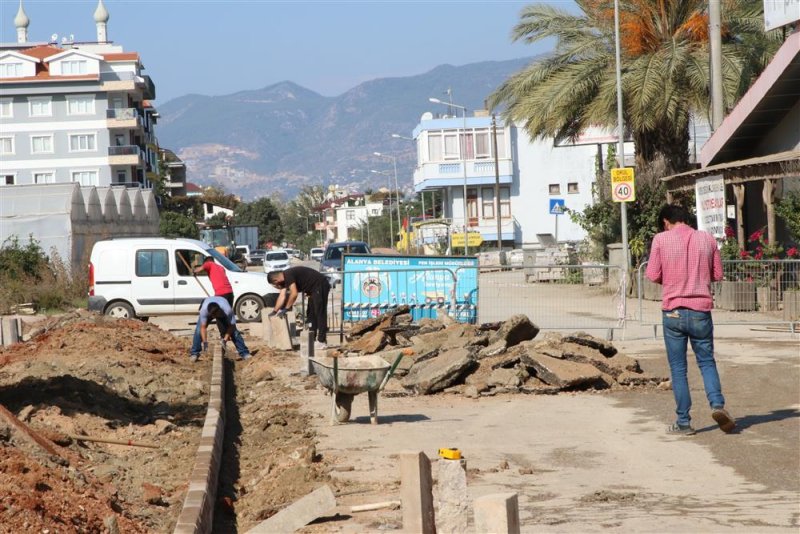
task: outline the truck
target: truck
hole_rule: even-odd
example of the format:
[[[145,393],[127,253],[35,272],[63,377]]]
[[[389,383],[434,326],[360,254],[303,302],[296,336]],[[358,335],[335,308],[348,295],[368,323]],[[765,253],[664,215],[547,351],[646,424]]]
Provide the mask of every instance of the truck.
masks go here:
[[[261,248],[259,245],[259,237],[258,226],[254,225],[235,225],[233,228],[233,240],[237,246],[248,246],[250,251]]]

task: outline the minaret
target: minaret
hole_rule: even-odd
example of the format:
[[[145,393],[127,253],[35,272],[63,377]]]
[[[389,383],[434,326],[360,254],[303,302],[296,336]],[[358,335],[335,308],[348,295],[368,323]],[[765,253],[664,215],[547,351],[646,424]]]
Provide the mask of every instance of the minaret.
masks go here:
[[[107,23],[110,17],[108,12],[104,5],[102,0],[99,0],[97,7],[94,13],[94,19],[96,23],[97,33],[97,43],[108,43],[107,34]]]
[[[27,31],[30,21],[25,12],[24,11],[22,0],[20,0],[19,7],[18,11],[14,20],[16,28],[17,34],[17,43],[24,43],[28,42]]]

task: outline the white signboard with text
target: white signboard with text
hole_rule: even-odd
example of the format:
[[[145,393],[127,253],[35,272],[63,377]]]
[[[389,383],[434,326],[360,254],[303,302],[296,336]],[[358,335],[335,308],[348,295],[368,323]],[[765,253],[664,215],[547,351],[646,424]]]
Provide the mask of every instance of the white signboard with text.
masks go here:
[[[725,229],[727,218],[725,199],[725,189],[723,176],[719,175],[697,179],[695,184],[697,219],[698,229],[711,233],[718,239],[725,239]]]
[[[800,0],[764,0],[764,11],[765,29],[768,31],[790,24],[796,21],[800,20]]]

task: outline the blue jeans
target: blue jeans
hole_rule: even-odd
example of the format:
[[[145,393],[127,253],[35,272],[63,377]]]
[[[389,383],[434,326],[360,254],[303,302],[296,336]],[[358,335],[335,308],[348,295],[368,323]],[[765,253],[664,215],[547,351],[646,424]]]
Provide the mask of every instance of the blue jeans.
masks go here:
[[[234,325],[232,340],[240,357],[244,357],[249,354],[249,350],[246,345],[241,334]],[[199,355],[202,350],[202,340],[200,330],[200,322],[198,321],[194,334],[191,351],[191,355]],[[217,325],[220,335],[220,339],[224,338],[228,328],[227,322],[216,318]]]
[[[724,407],[725,402],[721,389],[721,384],[714,357],[713,332],[713,324],[711,313],[681,308],[669,311],[663,311],[663,327],[666,350],[671,373],[672,387],[676,405],[677,423],[682,426],[689,425],[691,418],[689,414],[692,405],[687,375],[687,340],[691,342],[698,366],[701,373],[707,398],[712,408]]]

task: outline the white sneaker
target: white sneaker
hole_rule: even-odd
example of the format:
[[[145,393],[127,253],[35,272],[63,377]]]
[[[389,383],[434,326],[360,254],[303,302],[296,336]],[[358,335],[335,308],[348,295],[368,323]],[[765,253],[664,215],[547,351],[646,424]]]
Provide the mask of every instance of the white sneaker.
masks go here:
[[[314,345],[314,350],[317,351],[322,351],[327,350],[327,345],[324,343],[315,340]]]

